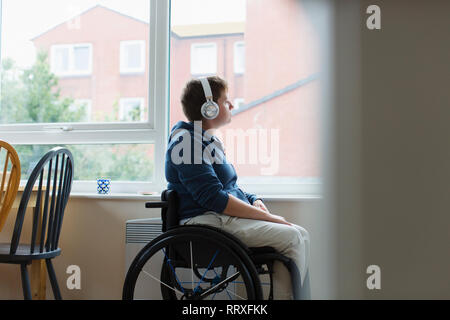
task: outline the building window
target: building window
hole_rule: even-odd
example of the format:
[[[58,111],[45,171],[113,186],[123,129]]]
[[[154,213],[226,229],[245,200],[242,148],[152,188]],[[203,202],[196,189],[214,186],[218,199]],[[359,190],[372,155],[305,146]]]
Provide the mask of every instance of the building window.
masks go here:
[[[59,76],[66,76],[89,75],[92,73],[92,45],[88,43],[83,44],[75,44],[53,45],[51,48],[51,68],[52,72]]]
[[[239,41],[234,43],[234,70],[235,74],[243,74],[245,71],[245,44],[243,41]]]
[[[120,41],[120,73],[143,73],[145,70],[145,41],[137,40],[139,41]]]
[[[69,106],[69,112],[74,113],[79,122],[87,122],[91,121],[92,107],[92,100],[90,99],[75,99],[73,104]]]
[[[236,110],[240,108],[240,107],[244,105],[244,98],[235,98],[233,102],[233,105]]]
[[[120,98],[119,120],[129,122],[144,121],[144,98]]]
[[[217,70],[217,47],[216,43],[195,43],[191,45],[191,75],[197,75],[216,74]]]

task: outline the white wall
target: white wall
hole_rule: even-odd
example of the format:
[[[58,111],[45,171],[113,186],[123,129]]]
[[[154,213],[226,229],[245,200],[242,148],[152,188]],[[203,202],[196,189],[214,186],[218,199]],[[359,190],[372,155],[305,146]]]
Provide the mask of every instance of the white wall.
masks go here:
[[[332,148],[330,196],[326,198],[335,221],[337,249],[337,298],[396,299],[450,299],[450,257],[449,253],[450,199],[450,159],[449,138],[450,100],[449,89],[450,71],[449,58],[450,2],[437,0],[427,1],[394,0],[389,1],[335,1],[334,28],[334,94],[331,111],[330,140],[328,146]],[[381,30],[370,31],[366,27],[366,7],[375,3],[381,7]],[[373,263],[381,268],[381,290],[367,290],[365,269]]]
[[[364,1],[365,6],[378,3],[382,9],[382,30],[376,33],[363,28],[361,41],[362,89],[362,150],[363,182],[362,187],[364,264],[378,264],[382,271],[382,289],[378,292],[366,291],[365,298],[450,299],[450,214],[450,150],[449,146],[450,128],[450,66],[449,62],[450,52],[450,2],[442,0],[422,1],[396,0],[392,1]]]

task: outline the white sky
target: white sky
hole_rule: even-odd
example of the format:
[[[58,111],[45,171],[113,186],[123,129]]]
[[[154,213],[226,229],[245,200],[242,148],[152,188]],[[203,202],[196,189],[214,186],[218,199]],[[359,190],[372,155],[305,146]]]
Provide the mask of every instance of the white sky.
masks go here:
[[[2,58],[9,57],[13,58],[18,66],[25,67],[32,64],[35,56],[34,47],[30,39],[98,4],[105,6],[131,16],[148,21],[150,8],[149,0],[2,0],[2,18],[1,47]],[[172,0],[172,9],[171,16],[173,25],[196,24],[245,20],[245,8],[246,0]]]

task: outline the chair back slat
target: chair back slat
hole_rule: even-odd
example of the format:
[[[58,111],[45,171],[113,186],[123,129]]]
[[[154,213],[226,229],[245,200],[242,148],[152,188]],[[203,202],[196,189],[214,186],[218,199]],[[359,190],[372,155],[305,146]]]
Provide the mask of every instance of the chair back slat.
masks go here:
[[[39,252],[48,252],[58,249],[58,245],[59,233],[61,229],[63,215],[70,193],[73,180],[73,157],[70,151],[65,148],[58,147],[52,149],[43,156],[32,172],[25,188],[21,201],[16,219],[16,223],[11,243],[10,254],[14,254],[18,248],[26,209],[35,183],[38,182],[35,210],[33,214],[33,223],[32,227],[30,253],[33,254],[37,245],[39,245]]]
[[[6,178],[8,171],[9,156],[9,152],[7,150],[6,154],[4,167],[2,176],[2,180],[0,190],[1,190],[0,199],[0,203],[2,203],[3,198],[4,186],[6,179]],[[0,150],[1,152],[1,147]]]
[[[44,171],[42,168],[40,175],[39,176],[39,187],[38,185],[36,204],[33,210],[34,211],[33,218],[32,230],[31,245],[31,253],[34,253],[34,249],[36,241],[36,237],[39,223],[39,219],[41,210],[40,211],[41,203],[41,199],[42,187]]]
[[[65,156],[63,153],[63,156],[61,160],[61,166],[60,170],[58,188],[56,206],[56,212],[60,212],[62,205],[62,198],[63,180],[65,160]],[[57,237],[57,230],[59,229],[60,219],[60,215],[58,214],[59,215],[55,215],[55,222],[53,226],[52,235],[52,245],[51,250],[55,250],[57,245],[56,241]]]
[[[51,250],[51,243],[52,233],[54,222],[55,211],[56,207],[56,202],[55,204],[56,199],[55,194],[56,196],[57,178],[57,173],[59,161],[59,155],[57,155],[56,158],[54,173],[53,178],[53,190],[52,192],[50,212],[49,218],[48,229],[46,245],[46,250],[49,251]]]
[[[50,188],[51,178],[51,174],[47,174],[47,181],[45,195],[43,211],[42,216],[42,222],[40,238],[39,242],[40,244],[40,253],[42,253],[44,249],[45,233],[46,235],[45,231],[47,226],[48,208],[49,200]],[[53,159],[50,159],[49,163],[48,164],[48,172],[51,172],[52,168]]]
[[[20,182],[21,170],[20,161],[18,155],[16,151],[11,145],[4,141],[0,140],[0,154],[3,153],[2,149],[6,152],[4,166],[0,166],[0,168],[3,167],[3,171],[0,171],[1,178],[0,191],[0,231],[2,230],[17,195]]]
[[[65,207],[68,201],[68,195],[69,197],[68,188],[70,187],[68,183],[69,180],[72,175],[72,167],[68,166],[66,166],[66,170],[64,176],[64,189],[62,203],[63,207]],[[59,223],[57,231],[56,244],[60,243],[59,242],[60,233],[62,228],[62,223]],[[61,214],[60,221],[62,221],[64,216],[64,210],[62,210]],[[66,160],[69,161],[69,159]]]

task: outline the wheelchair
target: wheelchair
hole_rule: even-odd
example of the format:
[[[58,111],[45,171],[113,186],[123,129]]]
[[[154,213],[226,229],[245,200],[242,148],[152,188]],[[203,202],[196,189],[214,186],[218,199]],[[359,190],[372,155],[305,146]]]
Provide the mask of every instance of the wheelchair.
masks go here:
[[[291,274],[293,293],[294,299],[298,299],[300,294],[299,290],[300,274],[296,264],[290,259],[270,247],[248,247],[236,237],[220,229],[204,225],[179,225],[178,212],[178,196],[174,190],[163,190],[160,202],[149,202],[145,204],[146,208],[161,208],[162,233],[146,245],[135,257],[129,268],[125,279],[122,298],[126,300],[140,299],[185,300],[254,300],[273,299],[273,265],[275,261],[281,261]]]

